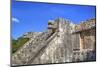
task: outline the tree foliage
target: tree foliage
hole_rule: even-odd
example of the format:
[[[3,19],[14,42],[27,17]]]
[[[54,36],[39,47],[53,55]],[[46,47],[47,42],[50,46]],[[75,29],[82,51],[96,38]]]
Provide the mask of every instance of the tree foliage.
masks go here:
[[[19,37],[21,38],[16,39],[18,40],[12,39],[12,53],[14,53],[21,47],[29,40],[29,38],[25,38]]]

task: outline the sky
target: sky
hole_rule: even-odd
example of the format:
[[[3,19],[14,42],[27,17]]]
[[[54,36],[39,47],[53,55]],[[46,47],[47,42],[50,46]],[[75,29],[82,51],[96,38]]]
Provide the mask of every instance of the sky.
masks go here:
[[[16,39],[17,38],[23,35],[24,33],[29,32],[42,32],[47,30],[47,26],[49,25],[47,25],[49,20],[54,20],[59,17],[68,19],[72,21],[73,23],[78,24],[82,21],[84,21],[92,18],[96,18],[96,13],[95,15],[96,9],[96,7],[95,6],[91,6],[75,5],[69,4],[71,5],[65,4],[67,5],[63,4],[53,4],[47,3],[31,2],[22,2],[13,0],[12,3],[12,37]]]

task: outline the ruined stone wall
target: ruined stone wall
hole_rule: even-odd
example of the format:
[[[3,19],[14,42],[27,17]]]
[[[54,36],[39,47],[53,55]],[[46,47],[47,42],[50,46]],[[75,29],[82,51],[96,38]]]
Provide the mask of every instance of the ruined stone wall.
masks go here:
[[[50,29],[54,32],[53,33],[49,32],[45,32],[40,34],[34,38],[30,38],[32,39],[26,43],[21,49],[12,56],[12,64],[19,65],[33,64],[37,64],[52,63],[57,63],[72,62],[73,58],[73,49],[78,49],[80,48],[79,43],[79,34],[73,34],[71,33],[75,30],[74,27],[75,25],[69,21],[64,19],[57,19],[53,22],[58,23],[58,26],[55,26],[58,28],[56,28],[53,26],[54,28],[52,29],[57,29],[58,30],[54,30]]]
[[[96,32],[95,27],[92,28],[87,30],[83,30],[76,34],[80,34],[80,50],[74,50],[73,53],[73,62],[87,61],[91,61],[96,60],[96,43],[95,38]]]
[[[83,44],[82,42],[83,46],[83,49],[92,49],[90,50],[94,49],[95,43],[95,28],[89,30],[87,30],[80,33],[81,39],[83,39]]]

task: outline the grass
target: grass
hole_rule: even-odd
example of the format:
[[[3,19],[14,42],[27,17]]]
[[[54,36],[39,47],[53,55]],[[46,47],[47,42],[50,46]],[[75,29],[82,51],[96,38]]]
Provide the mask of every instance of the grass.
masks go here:
[[[12,39],[12,53],[14,53],[21,47],[28,41],[29,41],[29,38],[25,38],[19,37],[21,38],[16,39],[18,40]]]

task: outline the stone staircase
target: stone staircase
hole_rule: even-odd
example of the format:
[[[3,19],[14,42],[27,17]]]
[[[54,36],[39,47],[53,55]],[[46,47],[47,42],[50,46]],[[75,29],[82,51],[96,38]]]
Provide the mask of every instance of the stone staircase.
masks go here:
[[[50,39],[49,38],[50,38],[50,36],[52,36],[53,34],[52,33],[44,32],[40,34],[34,38],[31,38],[27,43],[24,44],[25,45],[20,48],[17,52],[13,54],[13,56],[12,56],[12,63],[14,65],[18,64],[18,65],[24,65],[24,64],[28,64],[31,63],[32,60],[34,60],[35,57],[37,57],[41,50],[41,51],[46,48],[45,47],[48,45],[46,43],[49,42]],[[48,40],[49,39],[49,40]]]

